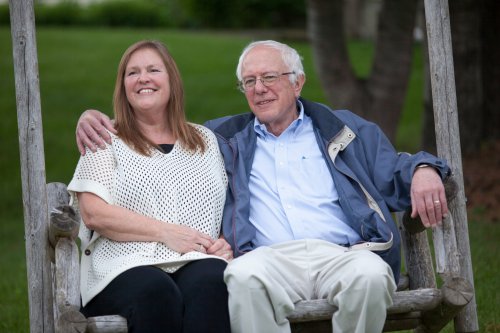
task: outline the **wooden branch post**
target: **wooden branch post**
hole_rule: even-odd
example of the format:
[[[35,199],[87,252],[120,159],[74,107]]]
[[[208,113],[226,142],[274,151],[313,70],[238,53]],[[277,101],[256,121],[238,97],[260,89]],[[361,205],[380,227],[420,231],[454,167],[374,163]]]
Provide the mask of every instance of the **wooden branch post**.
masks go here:
[[[19,136],[25,231],[29,305],[30,327],[30,332],[54,332],[52,289],[47,246],[47,207],[44,150],[39,87],[37,54],[33,0],[9,0],[13,52]]]
[[[469,282],[473,288],[473,275],[469,241],[462,167],[455,84],[448,0],[424,0],[425,10],[433,102],[434,115],[436,126],[436,135],[438,155],[446,159],[450,165],[458,186],[457,197],[450,205],[451,218],[446,220],[454,229],[456,247],[458,252],[459,274]],[[468,304],[455,318],[455,332],[478,332],[478,324],[475,297]],[[450,228],[438,230],[439,237],[446,237]],[[454,252],[448,255],[455,256]]]

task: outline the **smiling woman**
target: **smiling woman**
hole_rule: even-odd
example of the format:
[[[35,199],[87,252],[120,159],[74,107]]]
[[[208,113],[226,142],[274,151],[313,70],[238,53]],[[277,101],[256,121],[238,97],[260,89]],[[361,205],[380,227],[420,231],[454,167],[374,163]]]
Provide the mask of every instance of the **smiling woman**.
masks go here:
[[[82,249],[80,287],[84,315],[93,317],[114,313],[127,318],[128,332],[229,332],[229,321],[226,286],[223,281],[223,272],[232,254],[229,244],[220,236],[222,209],[225,199],[227,180],[223,163],[214,134],[202,126],[189,123],[185,120],[182,82],[175,62],[164,45],[156,41],[140,41],[126,50],[119,64],[114,95],[115,128],[108,127],[110,142],[105,148],[93,153],[89,151],[81,157],[69,187],[73,205],[80,211],[82,218],[79,235]]]
[[[140,154],[148,155],[151,147],[156,147],[160,144],[172,144],[177,140],[187,148],[193,150],[199,148],[203,151],[205,148],[205,144],[196,130],[186,122],[184,110],[184,93],[180,73],[174,60],[165,47],[161,43],[154,41],[146,41],[134,44],[126,51],[119,65],[114,95],[114,109],[116,120],[116,129],[122,139],[137,150]]]

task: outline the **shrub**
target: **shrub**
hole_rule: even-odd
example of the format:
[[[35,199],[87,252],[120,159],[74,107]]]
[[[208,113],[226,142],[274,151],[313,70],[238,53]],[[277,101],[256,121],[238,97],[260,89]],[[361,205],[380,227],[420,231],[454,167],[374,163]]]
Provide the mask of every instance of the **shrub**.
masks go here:
[[[47,5],[39,4],[35,5],[35,19],[37,25],[60,25],[65,26],[72,25],[76,25],[81,23],[82,8],[75,2],[64,1],[54,5]]]
[[[11,24],[10,23],[10,17],[9,8],[8,4],[0,4],[0,26],[7,25]]]
[[[166,8],[151,1],[116,0],[115,0],[92,4],[88,7],[87,20],[87,24],[95,25],[116,26],[150,27],[169,26],[170,24]]]

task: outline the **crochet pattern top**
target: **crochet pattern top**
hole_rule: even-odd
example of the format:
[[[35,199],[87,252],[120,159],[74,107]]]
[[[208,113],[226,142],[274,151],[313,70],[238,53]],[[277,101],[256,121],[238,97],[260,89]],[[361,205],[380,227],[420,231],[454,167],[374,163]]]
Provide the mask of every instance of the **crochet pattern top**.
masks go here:
[[[209,235],[215,240],[219,237],[227,183],[227,178],[222,158],[214,134],[203,126],[191,124],[199,131],[207,145],[206,151],[202,154],[199,150],[194,153],[184,148],[177,142],[168,155],[155,149],[149,157],[139,154],[133,150],[118,137],[110,133],[113,142],[105,148],[94,153],[89,150],[80,158],[74,176],[68,187],[73,207],[78,210],[78,203],[76,192],[89,192],[98,196],[109,204],[120,206],[146,216],[170,223],[185,225]],[[172,250],[162,243],[154,242],[117,242],[101,236],[96,232],[92,232],[81,222],[79,234],[82,249],[80,282],[83,306],[107,286],[109,282],[125,270],[141,265],[155,265],[170,273],[175,271],[187,262],[204,258],[222,258],[193,251],[182,254]]]

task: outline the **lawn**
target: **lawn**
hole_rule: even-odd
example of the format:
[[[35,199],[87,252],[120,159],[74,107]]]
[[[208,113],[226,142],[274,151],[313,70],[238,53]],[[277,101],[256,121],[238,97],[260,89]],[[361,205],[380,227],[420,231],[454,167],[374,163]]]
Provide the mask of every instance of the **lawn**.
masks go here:
[[[214,117],[248,111],[243,95],[236,89],[235,69],[240,51],[253,38],[247,34],[173,31],[169,30],[107,29],[53,29],[41,28],[37,34],[38,52],[47,182],[59,181],[67,183],[71,177],[78,158],[74,137],[75,125],[81,112],[88,108],[96,108],[111,115],[111,102],[116,70],[122,52],[132,43],[140,39],[160,39],[168,45],[180,68],[185,83],[187,116],[190,121],[201,123]],[[0,190],[0,264],[3,273],[0,279],[0,332],[28,332],[28,318],[27,289],[20,175],[11,34],[8,28],[0,27],[0,106],[3,120],[0,124],[0,172],[2,179]],[[481,331],[500,332],[498,314],[494,311],[500,307],[497,286],[498,261],[495,257],[499,233],[497,227],[480,219],[470,221],[471,243]],[[396,146],[402,150],[415,151],[418,147],[421,126],[420,117],[422,106],[422,58],[418,48],[415,54],[414,69]],[[302,53],[307,76],[307,82],[302,95],[309,99],[326,102],[313,68],[311,51],[307,43],[291,42]],[[370,68],[371,44],[354,41],[350,46],[350,51],[356,70],[361,74],[366,74]]]

